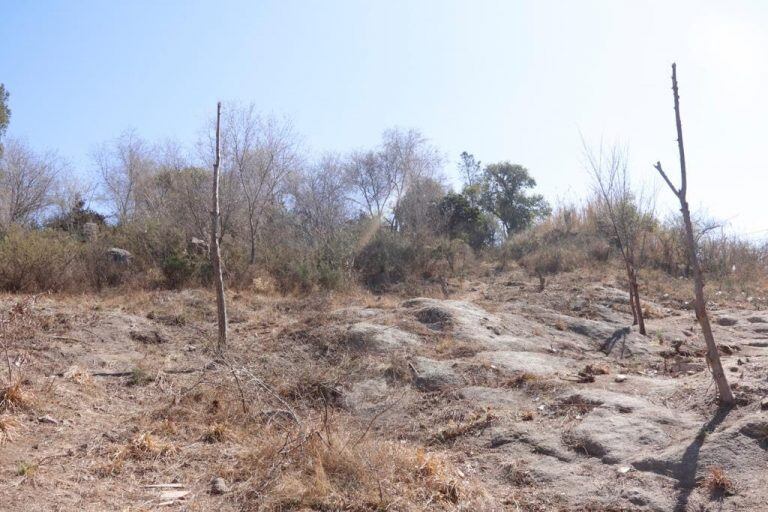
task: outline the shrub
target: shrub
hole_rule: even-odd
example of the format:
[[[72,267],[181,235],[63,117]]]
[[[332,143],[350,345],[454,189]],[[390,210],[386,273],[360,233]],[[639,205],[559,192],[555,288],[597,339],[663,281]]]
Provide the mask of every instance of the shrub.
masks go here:
[[[268,269],[275,282],[277,288],[282,294],[293,293],[306,293],[318,288],[324,290],[336,290],[344,288],[348,282],[348,274],[345,263],[337,260],[333,255],[323,254],[323,251],[314,252],[298,253],[286,258],[274,259]]]
[[[0,290],[11,292],[26,292],[80,290],[88,286],[83,281],[81,272],[83,268],[82,264],[83,248],[81,244],[66,234],[50,230],[26,230],[13,226],[0,241]]]
[[[128,265],[116,263],[107,256],[107,250],[114,245],[107,238],[84,244],[76,234],[70,234],[57,230],[28,230],[13,226],[0,241],[0,291],[32,293],[47,291],[56,292],[79,292],[120,285],[137,273],[134,263]]]
[[[84,288],[97,291],[107,288],[121,285],[127,282],[134,273],[134,266],[117,263],[107,256],[107,251],[112,246],[106,238],[97,242],[80,245],[80,257],[74,271]],[[67,291],[74,291],[70,287]]]
[[[183,254],[171,254],[163,260],[161,269],[164,276],[169,287],[174,288],[180,288],[184,285],[188,284],[195,276],[195,266],[189,257]]]
[[[594,216],[589,207],[580,211],[566,207],[558,210],[549,218],[510,238],[502,250],[500,256],[502,266],[510,259],[516,260],[520,265],[531,273],[538,275],[542,282],[544,276],[565,272],[594,263],[603,263],[609,260],[614,251],[608,240],[603,237],[594,222]]]
[[[371,241],[362,248],[355,258],[355,269],[364,285],[374,291],[382,291],[391,285],[405,281],[408,276],[412,274],[415,268],[425,267],[417,262],[424,259],[424,255],[420,253],[419,248],[407,239],[389,230],[380,230],[374,236]]]

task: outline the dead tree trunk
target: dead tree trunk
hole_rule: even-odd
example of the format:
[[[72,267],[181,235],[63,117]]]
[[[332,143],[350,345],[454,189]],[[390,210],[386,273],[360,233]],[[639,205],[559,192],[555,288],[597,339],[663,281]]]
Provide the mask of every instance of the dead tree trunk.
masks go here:
[[[217,302],[218,338],[218,348],[222,349],[226,346],[227,338],[227,317],[221,259],[219,227],[220,229],[219,186],[220,139],[221,102],[218,101],[215,134],[215,153],[213,167],[213,176],[211,222],[211,236],[210,255],[213,268]]]
[[[646,330],[645,323],[639,291],[639,285],[637,279],[637,273],[633,263],[630,271],[631,281],[630,285],[634,298],[634,311],[640,334],[645,335],[647,334]]]
[[[734,397],[723,369],[717,346],[714,339],[706,309],[703,275],[699,264],[689,207],[686,196],[687,190],[687,179],[679,101],[678,87],[676,73],[676,64],[672,63],[672,85],[681,175],[681,188],[677,189],[663,170],[659,161],[654,166],[679,200],[685,228],[685,239],[688,251],[690,267],[693,271],[695,299],[695,312],[705,340],[707,349],[707,361],[718,389],[720,400],[723,404],[734,404]]]
[[[637,282],[637,275],[634,267],[633,258],[629,255],[624,253],[624,249],[622,247],[622,255],[625,260],[626,271],[628,280],[629,300],[630,308],[633,315],[633,325],[638,325],[639,334],[646,335],[646,331],[643,314],[641,302],[639,294],[639,286]]]

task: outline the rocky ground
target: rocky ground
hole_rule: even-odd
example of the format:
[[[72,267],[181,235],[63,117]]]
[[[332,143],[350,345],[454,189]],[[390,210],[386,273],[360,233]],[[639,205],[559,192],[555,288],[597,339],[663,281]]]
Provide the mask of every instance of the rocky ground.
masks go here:
[[[2,297],[6,311],[23,299],[14,321],[25,323],[19,332],[5,326],[9,368],[1,373],[5,388],[0,415],[0,508],[11,511],[62,510],[470,510],[657,511],[768,510],[768,312],[761,312],[765,299],[710,291],[716,336],[739,406],[718,409],[694,315],[686,301],[691,284],[673,279],[647,292],[648,337],[632,329],[627,297],[611,273],[583,272],[552,277],[544,293],[522,271],[489,272],[483,276],[450,283],[447,294],[413,298],[349,294],[292,299],[245,293],[231,294],[232,342],[223,355],[212,350],[215,328],[211,295],[203,291],[158,292],[79,297]]]

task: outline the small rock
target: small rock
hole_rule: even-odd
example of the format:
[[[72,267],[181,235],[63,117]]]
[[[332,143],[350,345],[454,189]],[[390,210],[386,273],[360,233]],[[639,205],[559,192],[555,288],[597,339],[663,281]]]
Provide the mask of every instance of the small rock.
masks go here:
[[[128,335],[134,340],[141,343],[148,344],[162,344],[168,341],[166,337],[160,332],[155,330],[147,331],[143,331],[131,330]]]
[[[490,448],[496,448],[512,442],[510,438],[502,435],[498,435],[493,437],[490,442],[489,445]]]
[[[129,264],[134,256],[128,251],[120,248],[114,247],[107,250],[107,255],[113,262],[121,264]]]
[[[200,255],[204,255],[208,254],[209,246],[207,242],[195,237],[191,237],[187,244],[187,249],[188,253]]]
[[[44,416],[38,417],[38,422],[40,423],[44,423],[48,424],[57,425],[61,422],[60,421],[50,416],[46,415]]]
[[[623,466],[617,469],[620,474],[625,474],[631,471],[631,467],[627,466]]]
[[[625,382],[627,379],[627,375],[623,374],[617,374],[614,379],[614,381],[618,383]]]
[[[764,398],[763,398],[760,405],[762,410],[768,410],[768,397]]]
[[[216,477],[211,480],[211,494],[219,495],[227,493],[229,489],[224,479],[220,477]]]
[[[736,324],[738,322],[736,318],[731,317],[727,316],[721,316],[716,319],[716,323],[719,325],[724,326],[732,326]]]
[[[160,499],[169,502],[168,504],[172,504],[174,502],[178,500],[185,500],[186,496],[190,494],[190,491],[182,490],[170,490],[164,491],[160,494]]]

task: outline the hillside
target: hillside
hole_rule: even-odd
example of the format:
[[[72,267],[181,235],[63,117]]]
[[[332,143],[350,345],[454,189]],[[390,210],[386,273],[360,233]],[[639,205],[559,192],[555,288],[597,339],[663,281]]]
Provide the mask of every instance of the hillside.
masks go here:
[[[6,511],[197,510],[457,510],[478,511],[761,510],[768,501],[764,477],[768,468],[768,314],[764,298],[733,296],[710,289],[716,338],[740,405],[730,410],[718,409],[694,315],[687,304],[691,283],[673,279],[644,294],[650,336],[639,336],[632,328],[626,294],[611,273],[575,272],[550,277],[546,291],[519,269],[449,281],[446,291],[413,298],[359,292],[294,298],[233,292],[230,296],[232,341],[223,356],[210,349],[216,333],[213,295],[201,290],[139,292],[76,296],[1,297],[2,310],[18,312],[6,328],[9,366],[18,385],[5,391],[0,422],[0,502]]]

